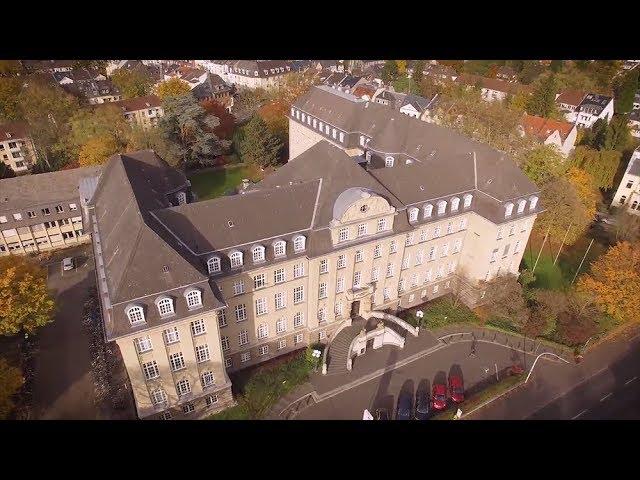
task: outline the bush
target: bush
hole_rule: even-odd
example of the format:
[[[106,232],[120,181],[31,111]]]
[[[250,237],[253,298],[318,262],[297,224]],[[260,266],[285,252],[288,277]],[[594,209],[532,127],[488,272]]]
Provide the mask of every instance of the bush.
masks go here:
[[[453,298],[447,296],[435,300],[412,308],[401,313],[399,316],[412,325],[430,329],[440,328],[451,324],[464,323],[479,323],[479,319],[474,312],[461,302],[455,302]],[[416,310],[422,310],[424,314],[422,320],[416,316]]]

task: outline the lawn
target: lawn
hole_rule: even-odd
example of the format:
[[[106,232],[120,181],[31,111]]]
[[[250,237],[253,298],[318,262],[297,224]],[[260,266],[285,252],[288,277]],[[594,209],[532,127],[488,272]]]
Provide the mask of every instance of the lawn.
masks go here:
[[[197,196],[198,200],[207,200],[221,196],[239,186],[245,177],[253,181],[259,180],[259,175],[255,168],[241,165],[224,168],[203,170],[194,172],[188,175],[189,180],[191,181],[192,187]]]

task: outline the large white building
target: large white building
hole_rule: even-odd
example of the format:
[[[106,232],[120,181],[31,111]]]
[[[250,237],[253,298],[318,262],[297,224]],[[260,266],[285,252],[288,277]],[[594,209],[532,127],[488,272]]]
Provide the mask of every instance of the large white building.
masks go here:
[[[625,209],[628,213],[640,215],[640,146],[634,152],[630,160],[624,175],[614,196],[611,206]]]

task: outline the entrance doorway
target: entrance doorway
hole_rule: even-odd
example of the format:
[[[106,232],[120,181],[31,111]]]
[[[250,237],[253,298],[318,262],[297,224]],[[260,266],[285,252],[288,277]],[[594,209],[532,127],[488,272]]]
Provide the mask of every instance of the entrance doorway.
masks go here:
[[[358,316],[359,316],[360,308],[360,301],[354,301],[352,304],[351,312],[351,316],[352,318]]]

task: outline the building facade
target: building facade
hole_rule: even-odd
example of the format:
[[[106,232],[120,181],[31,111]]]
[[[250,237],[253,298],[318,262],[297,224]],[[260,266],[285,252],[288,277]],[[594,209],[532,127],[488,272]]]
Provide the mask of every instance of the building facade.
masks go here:
[[[626,170],[612,201],[611,206],[618,208],[624,208],[629,214],[640,215],[640,148],[636,148],[630,160]]]
[[[100,171],[100,167],[89,167],[4,179],[0,180],[0,255],[36,253],[63,248],[90,241],[90,235],[85,229],[82,213],[83,200],[79,190],[79,182],[82,177],[95,174]]]
[[[27,125],[19,122],[6,124],[0,126],[0,155],[4,163],[16,173],[27,173],[36,160],[36,151],[32,140],[29,135]]]
[[[158,121],[164,114],[161,99],[155,95],[150,95],[142,97],[138,97],[117,101],[111,104],[122,110],[124,118],[128,121],[136,124],[144,128],[149,128],[157,125]]]

